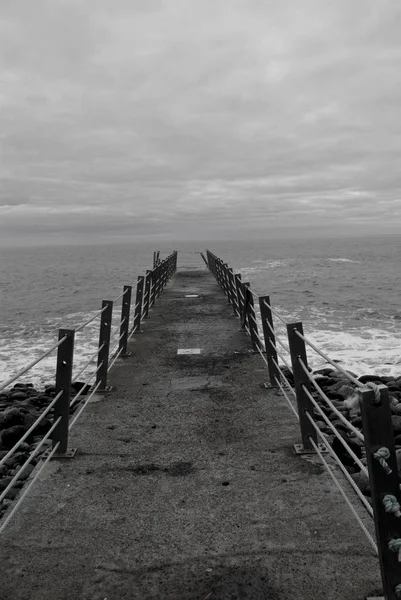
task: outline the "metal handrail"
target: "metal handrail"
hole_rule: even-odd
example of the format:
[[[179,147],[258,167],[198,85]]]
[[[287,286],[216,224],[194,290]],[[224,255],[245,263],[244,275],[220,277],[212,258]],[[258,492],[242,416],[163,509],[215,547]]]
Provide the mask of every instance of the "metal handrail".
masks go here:
[[[290,407],[296,418],[299,420],[299,416],[297,411],[287,394],[277,377],[275,377],[276,382],[284,396]]]
[[[279,371],[281,375],[282,379],[283,378],[294,397],[296,397],[296,393],[287,378],[282,371],[281,367],[273,357],[272,360],[274,364]]]
[[[349,454],[354,461],[359,467],[365,476],[369,477],[367,468],[363,464],[350,447],[325,414],[324,412],[313,397],[309,390],[304,386],[302,386],[304,391],[309,398],[312,403],[314,407],[319,413],[328,427],[332,430],[334,434]]]
[[[343,415],[335,406],[323,391],[317,383],[315,379],[306,366],[302,360],[303,359],[297,358],[303,370],[320,396],[329,406],[332,410],[338,417],[347,427],[351,431],[362,441],[364,442],[364,437],[362,433],[343,416]]]
[[[61,442],[57,442],[53,449],[51,450],[41,466],[37,471],[35,475],[27,486],[26,486],[11,510],[2,522],[0,528],[0,534],[2,533],[9,522],[32,487],[40,476],[43,470],[47,464],[51,459],[56,452]]]
[[[84,389],[88,386],[90,382],[97,374],[103,365],[103,360],[97,367],[96,369],[86,381],[84,384],[71,401],[70,403],[70,407],[72,407],[83,393]]]
[[[70,421],[69,428],[69,432],[75,424],[81,414],[86,407],[88,403],[101,385],[101,381],[99,381],[91,393],[82,405],[78,412],[74,415],[74,418]]]

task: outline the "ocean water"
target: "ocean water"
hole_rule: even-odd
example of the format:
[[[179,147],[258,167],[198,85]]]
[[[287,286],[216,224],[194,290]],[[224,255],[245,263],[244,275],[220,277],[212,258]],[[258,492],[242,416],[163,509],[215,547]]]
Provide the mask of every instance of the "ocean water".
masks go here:
[[[179,251],[179,266],[201,264],[199,255],[190,253],[208,248],[243,275],[243,281],[250,281],[253,290],[261,295],[269,294],[274,308],[288,322],[303,321],[306,336],[332,358],[358,374],[373,373],[388,375],[401,375],[401,312],[399,274],[401,251],[401,236],[331,239],[203,242],[180,243],[175,245]],[[102,299],[113,299],[121,293],[123,284],[134,284],[138,275],[151,268],[154,246],[149,244],[117,245],[0,249],[0,381],[6,380],[56,341],[58,327],[78,327],[100,308]],[[98,334],[98,320],[76,335],[75,373],[96,350]],[[39,385],[53,381],[56,355],[50,355],[22,379]],[[307,358],[312,367],[324,366],[325,361],[310,351]],[[113,319],[115,330],[113,339],[117,339],[120,303],[116,303]],[[276,319],[276,332],[285,342],[285,327]],[[160,245],[163,256],[175,249],[172,245]]]

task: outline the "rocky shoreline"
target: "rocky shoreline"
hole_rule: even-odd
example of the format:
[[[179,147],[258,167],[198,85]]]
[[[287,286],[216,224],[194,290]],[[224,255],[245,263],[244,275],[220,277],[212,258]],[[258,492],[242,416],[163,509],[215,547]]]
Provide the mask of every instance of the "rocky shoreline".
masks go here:
[[[42,390],[35,389],[32,383],[17,383],[11,389],[0,391],[0,460],[4,458],[12,447],[16,444],[34,423],[55,397],[55,386],[49,386]],[[41,421],[33,431],[12,456],[6,460],[4,464],[0,466],[0,495],[5,490],[22,465],[36,448],[53,424],[53,408]],[[0,519],[17,496],[20,490],[33,471],[41,456],[51,445],[51,439],[45,441],[41,449],[38,453],[26,467],[19,478],[0,503]],[[72,385],[75,392],[83,388],[85,384],[77,382]],[[80,403],[78,401],[70,410],[70,414],[74,413]],[[89,388],[85,385],[86,389],[82,390],[81,399],[87,394]]]

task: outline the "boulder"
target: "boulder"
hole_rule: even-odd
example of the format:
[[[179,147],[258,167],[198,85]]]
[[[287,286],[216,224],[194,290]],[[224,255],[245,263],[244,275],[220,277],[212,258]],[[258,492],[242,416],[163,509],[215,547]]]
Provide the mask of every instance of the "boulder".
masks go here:
[[[25,426],[21,425],[15,425],[13,426],[2,430],[0,434],[0,442],[1,446],[5,449],[11,449],[20,439],[27,430]]]
[[[6,429],[11,427],[15,425],[22,425],[24,422],[24,415],[18,408],[12,408],[5,411],[0,417],[0,430]]]
[[[369,479],[364,473],[360,472],[356,473],[351,475],[351,476],[355,483],[363,494],[370,494],[370,484]]]
[[[28,397],[26,393],[22,391],[17,391],[19,392],[12,393],[10,397],[11,397],[12,400],[24,400]]]
[[[400,416],[396,415],[392,415],[391,418],[393,429],[395,435],[400,434],[401,434],[401,414]]]
[[[366,375],[363,375],[358,378],[361,383],[373,382],[377,384],[379,384],[383,383],[383,381],[381,377],[376,375],[370,374]]]

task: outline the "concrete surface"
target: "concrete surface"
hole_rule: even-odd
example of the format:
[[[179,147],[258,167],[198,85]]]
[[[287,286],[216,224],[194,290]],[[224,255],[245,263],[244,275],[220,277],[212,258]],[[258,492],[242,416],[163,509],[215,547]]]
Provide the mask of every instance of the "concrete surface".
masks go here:
[[[249,353],[250,344],[212,276],[204,270],[178,271],[143,326],[143,332],[132,338],[130,358],[118,361],[109,380],[115,390],[87,407],[73,432],[71,443],[79,451],[71,462],[51,462],[0,540],[0,600],[134,600],[138,599],[213,600],[233,599],[352,600],[380,594],[379,565],[343,500],[319,464],[293,454],[292,445],[299,440],[297,425],[283,398],[262,387],[267,375],[260,357]],[[199,355],[177,355],[178,348],[202,348]],[[185,298],[193,292],[199,298]]]

